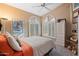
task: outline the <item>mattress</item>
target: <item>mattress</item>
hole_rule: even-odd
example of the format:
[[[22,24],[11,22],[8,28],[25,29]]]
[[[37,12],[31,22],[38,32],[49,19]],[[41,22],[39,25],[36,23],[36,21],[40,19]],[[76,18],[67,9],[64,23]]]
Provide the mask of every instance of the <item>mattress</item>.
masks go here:
[[[36,56],[42,56],[48,52],[51,48],[55,48],[55,43],[54,45],[53,39],[48,38],[46,37],[36,36],[33,36],[29,37],[21,37],[20,39],[27,43],[31,45],[33,49],[33,55]]]

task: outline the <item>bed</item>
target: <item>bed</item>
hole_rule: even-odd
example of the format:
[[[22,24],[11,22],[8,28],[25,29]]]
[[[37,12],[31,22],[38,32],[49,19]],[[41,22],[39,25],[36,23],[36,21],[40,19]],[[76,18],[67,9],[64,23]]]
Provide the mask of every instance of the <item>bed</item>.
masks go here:
[[[42,36],[30,36],[30,37],[26,37],[23,35],[22,36],[18,36],[19,41],[20,40],[21,43],[21,46],[19,46],[22,49],[18,51],[18,50],[16,50],[18,47],[16,47],[17,45],[15,44],[15,40],[17,43],[20,43],[14,38],[14,39],[8,39],[8,37],[6,37],[5,35],[0,35],[0,57],[1,55],[5,55],[5,56],[42,56],[49,52],[51,49],[55,48],[55,45],[53,40],[55,40],[55,38],[50,38],[50,37],[47,37],[47,36],[45,37],[45,36],[42,37]],[[14,45],[15,44],[16,49],[13,48],[10,44],[13,44]],[[14,43],[12,43],[12,40],[14,40]],[[9,40],[11,40],[9,41]],[[9,44],[9,43],[11,43]],[[10,37],[9,38],[10,38]]]
[[[20,39],[21,40],[29,44],[29,46],[30,44],[33,50],[33,55],[36,56],[42,56],[46,54],[47,52],[53,48],[55,48],[55,45],[53,40],[56,38],[51,38],[38,36],[33,36],[27,37],[21,36],[19,37]]]

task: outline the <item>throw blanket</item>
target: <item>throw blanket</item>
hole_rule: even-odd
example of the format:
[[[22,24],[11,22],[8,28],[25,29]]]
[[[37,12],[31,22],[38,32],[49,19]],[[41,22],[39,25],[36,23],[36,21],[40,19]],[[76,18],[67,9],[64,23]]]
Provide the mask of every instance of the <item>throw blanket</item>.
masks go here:
[[[0,35],[0,53],[1,55],[12,56],[32,56],[33,54],[33,50],[31,46],[29,44],[22,41],[22,46],[21,44],[22,51],[18,52],[13,50],[8,43],[6,36],[2,35]]]
[[[22,48],[23,56],[33,56],[33,50],[31,46],[27,43],[23,41],[21,41],[22,47],[21,45]]]

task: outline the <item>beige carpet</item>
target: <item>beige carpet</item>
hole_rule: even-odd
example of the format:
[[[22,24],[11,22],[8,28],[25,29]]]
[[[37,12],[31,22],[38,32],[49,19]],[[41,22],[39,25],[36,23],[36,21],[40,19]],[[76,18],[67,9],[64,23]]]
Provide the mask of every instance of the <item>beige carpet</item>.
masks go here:
[[[48,55],[51,56],[74,56],[74,54],[72,52],[65,48],[61,46],[56,45],[56,48],[52,50],[50,54]]]

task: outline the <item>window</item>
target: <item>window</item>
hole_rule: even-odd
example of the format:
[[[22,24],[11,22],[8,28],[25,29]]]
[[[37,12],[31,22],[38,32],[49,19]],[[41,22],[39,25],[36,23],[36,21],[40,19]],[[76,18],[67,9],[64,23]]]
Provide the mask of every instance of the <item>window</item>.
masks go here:
[[[41,35],[41,25],[40,27],[41,23],[40,25],[40,19],[36,16],[32,16],[29,21],[29,36],[35,36],[33,35],[37,36],[35,35]]]
[[[49,35],[49,20],[47,18],[43,24],[44,26],[44,33],[45,35]]]
[[[55,32],[56,28],[55,30],[56,27],[55,18],[52,18],[49,23],[50,23],[49,26],[49,36],[55,36]]]
[[[46,15],[46,18],[43,24],[43,30],[44,28],[43,33],[43,35],[46,36],[50,36],[54,37],[55,36],[55,32],[56,24],[55,18],[53,18],[53,17],[48,15],[47,17]]]

